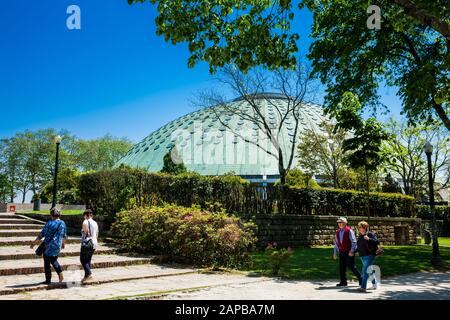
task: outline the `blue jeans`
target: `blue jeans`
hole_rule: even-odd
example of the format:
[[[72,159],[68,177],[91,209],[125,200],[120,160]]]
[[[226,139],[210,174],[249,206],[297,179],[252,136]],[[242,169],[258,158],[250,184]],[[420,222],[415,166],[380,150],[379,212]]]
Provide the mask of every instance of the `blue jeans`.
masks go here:
[[[367,255],[369,256],[361,256],[362,264],[362,281],[361,288],[366,289],[367,287],[367,283],[369,276],[367,273],[367,270],[369,266],[373,265],[374,259],[375,261],[375,256],[371,255]],[[374,279],[372,282],[373,285],[376,285],[377,281],[375,276]]]
[[[92,257],[94,253],[95,250],[89,250],[82,247],[81,250],[80,257],[80,261],[82,265],[85,272],[85,277],[87,277],[91,275],[92,274],[91,269],[92,268],[91,263]]]
[[[51,270],[51,265],[50,267],[51,264],[59,276],[62,271],[62,269],[60,265],[57,260],[58,258],[58,256],[52,257],[46,256],[44,253],[43,257],[44,261],[44,266],[46,282],[49,283],[51,282],[51,275],[52,277]]]

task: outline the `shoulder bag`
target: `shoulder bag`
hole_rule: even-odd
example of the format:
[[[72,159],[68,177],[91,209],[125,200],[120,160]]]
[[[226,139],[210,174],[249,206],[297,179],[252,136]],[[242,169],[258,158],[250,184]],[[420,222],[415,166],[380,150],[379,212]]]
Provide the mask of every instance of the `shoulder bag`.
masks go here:
[[[35,251],[35,254],[38,256],[42,256],[44,253],[46,249],[47,245],[45,241],[42,241],[40,245],[39,245]],[[59,230],[61,226],[62,222],[60,222],[57,228],[50,238],[50,239],[54,239],[53,238]]]
[[[83,249],[89,250],[93,250],[94,248],[94,244],[92,238],[92,233],[90,225],[90,222],[88,221],[89,234],[83,240],[81,245]]]

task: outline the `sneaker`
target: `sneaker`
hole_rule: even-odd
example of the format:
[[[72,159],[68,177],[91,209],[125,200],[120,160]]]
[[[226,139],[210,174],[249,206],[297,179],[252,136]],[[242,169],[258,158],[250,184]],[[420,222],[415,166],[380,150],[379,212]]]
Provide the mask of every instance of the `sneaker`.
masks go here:
[[[362,293],[366,293],[367,292],[366,289],[360,287],[359,286],[358,291]]]
[[[377,285],[373,285],[370,289],[369,287],[368,290],[377,290],[378,286]]]
[[[92,275],[88,275],[90,276],[86,276],[82,279],[82,283],[84,283],[92,279]]]
[[[347,286],[347,283],[339,283],[335,285],[338,287],[343,287]]]
[[[44,281],[38,284],[46,285],[50,285],[51,283],[51,281]]]
[[[57,276],[59,277],[59,281],[60,283],[63,282],[64,278],[63,273],[61,273]]]

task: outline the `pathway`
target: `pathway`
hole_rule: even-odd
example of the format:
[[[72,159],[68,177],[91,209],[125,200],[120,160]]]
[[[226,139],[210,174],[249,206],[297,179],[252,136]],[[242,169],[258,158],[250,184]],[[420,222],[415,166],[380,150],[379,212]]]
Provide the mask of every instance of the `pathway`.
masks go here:
[[[383,279],[378,290],[365,293],[357,292],[357,283],[351,283],[347,288],[335,288],[335,281],[287,281],[264,277],[258,277],[242,272],[229,273],[209,272],[174,264],[168,265],[156,265],[151,257],[137,257],[116,254],[113,248],[102,243],[93,260],[93,268],[94,279],[82,287],[79,281],[83,275],[78,261],[79,239],[71,238],[59,261],[65,270],[64,274],[66,283],[61,284],[55,283],[49,287],[38,283],[43,281],[42,260],[34,255],[27,245],[34,237],[43,224],[20,216],[8,214],[0,214],[0,299],[150,299],[226,299],[233,300],[274,299],[278,300],[291,299],[336,299],[341,300],[372,299],[450,299],[450,273],[417,273]]]

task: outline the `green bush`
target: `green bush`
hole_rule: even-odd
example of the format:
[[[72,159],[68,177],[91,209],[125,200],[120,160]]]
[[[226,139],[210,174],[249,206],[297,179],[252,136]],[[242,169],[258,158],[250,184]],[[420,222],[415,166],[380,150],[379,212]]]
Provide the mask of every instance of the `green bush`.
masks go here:
[[[119,238],[121,248],[135,252],[156,254],[173,257],[180,257],[188,262],[206,266],[243,267],[250,262],[249,252],[253,250],[256,240],[253,234],[254,225],[250,223],[243,223],[239,218],[230,216],[224,213],[212,213],[196,207],[189,208],[171,205],[137,208],[121,212],[117,216],[116,221],[112,227],[113,234]]]
[[[71,169],[63,169],[58,175],[58,186],[57,197],[58,203],[63,204],[84,204],[80,197],[78,188],[80,176],[80,174],[77,170]],[[33,197],[33,201],[38,197],[41,199],[42,203],[51,203],[53,195],[53,181],[46,184],[43,188],[40,194]]]
[[[286,176],[286,185],[301,188],[320,188],[320,185],[309,175],[298,169],[291,169]],[[279,182],[277,182],[277,185],[279,185]]]
[[[94,210],[97,214],[110,217],[111,222],[116,213],[136,206],[151,206],[169,203],[187,207],[197,205],[204,209],[215,211],[225,210],[226,212],[241,215],[266,213],[265,214],[277,213],[305,215],[330,215],[351,216],[366,215],[367,198],[365,192],[324,188],[303,188],[296,186],[282,185],[268,186],[264,193],[262,187],[256,188],[238,176],[230,175],[213,177],[203,176],[193,173],[185,173],[178,175],[173,175],[162,173],[149,173],[140,169],[120,168],[119,169],[83,174],[79,177],[78,191],[83,202]],[[414,198],[400,194],[388,193],[370,193],[370,216],[410,217],[415,215],[415,207]]]
[[[265,250],[266,259],[271,267],[271,271],[272,275],[279,275],[279,271],[284,265],[288,263],[293,253],[291,246],[287,249],[283,248],[278,250],[276,242],[272,242],[274,243],[269,243]]]
[[[449,221],[450,219],[450,206],[448,205],[446,206],[435,206],[435,211],[436,219],[439,220]],[[423,219],[427,220],[431,220],[431,216],[430,207],[429,205],[417,205],[416,207],[417,213],[417,217]]]
[[[326,188],[314,189],[280,186],[278,197],[281,201],[282,206],[281,211],[287,213],[305,215],[328,215],[351,216],[362,216],[366,215],[367,209],[367,194],[364,192]],[[369,199],[371,216],[386,217],[410,217],[415,215],[415,198],[401,194],[385,193],[370,193]]]
[[[113,217],[116,213],[134,206],[146,206],[161,205],[166,202],[187,207],[195,205],[210,209],[215,208],[224,209],[228,212],[240,212],[245,211],[243,207],[245,204],[244,195],[249,183],[237,176],[228,176],[208,177],[193,173],[185,173],[178,175],[172,175],[165,173],[150,173],[143,170],[123,167],[116,169],[84,174],[79,179],[79,193],[84,202],[98,214],[106,216]]]

